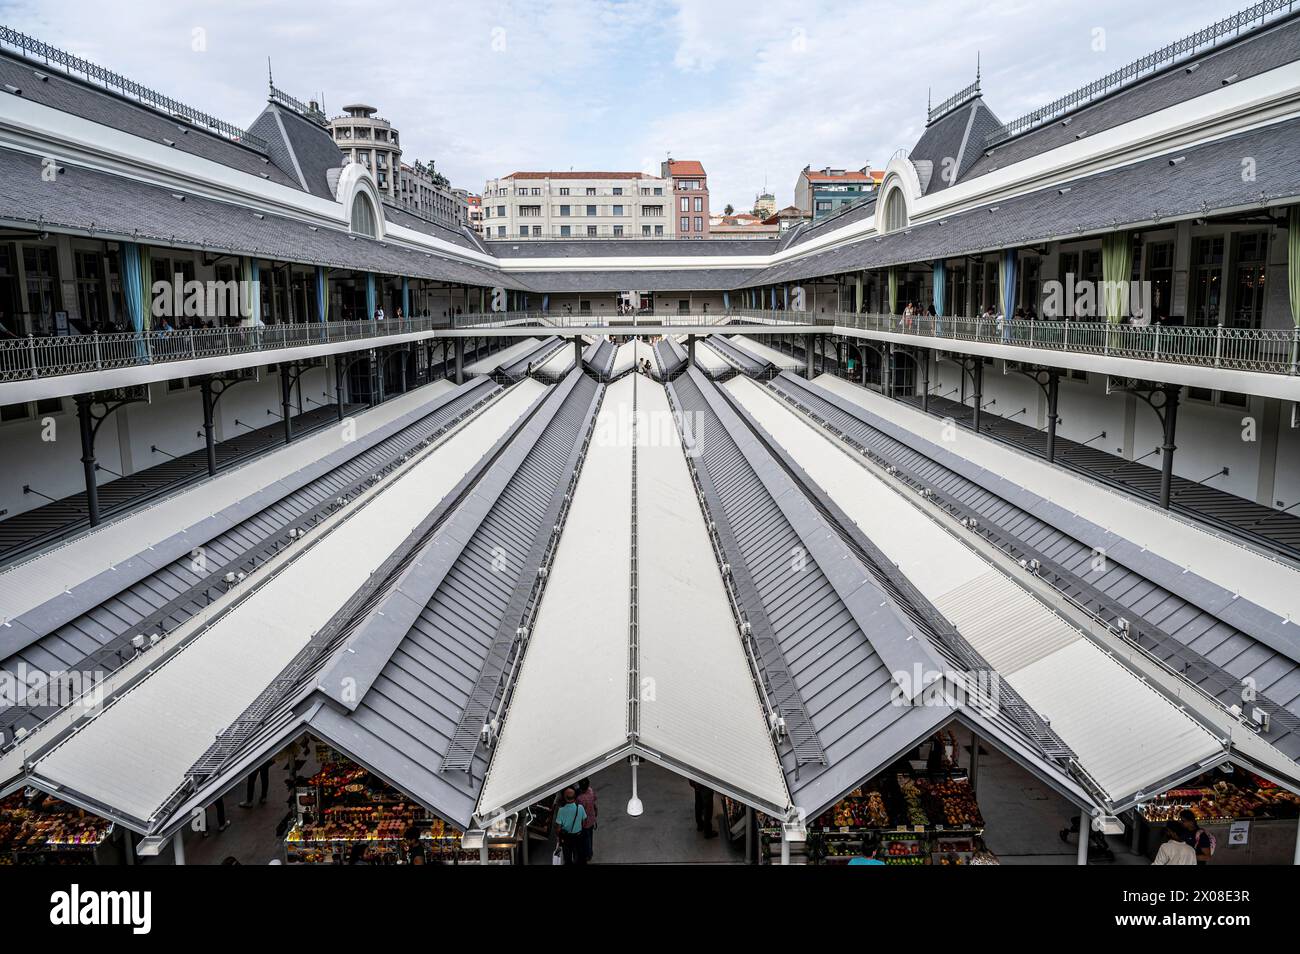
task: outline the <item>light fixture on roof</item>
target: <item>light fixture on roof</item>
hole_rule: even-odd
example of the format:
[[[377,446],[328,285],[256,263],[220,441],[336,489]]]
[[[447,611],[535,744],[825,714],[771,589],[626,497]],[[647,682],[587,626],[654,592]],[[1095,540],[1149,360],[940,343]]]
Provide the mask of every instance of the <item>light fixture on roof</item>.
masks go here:
[[[640,761],[639,756],[633,755],[629,760],[632,772],[632,794],[627,804],[627,814],[632,817],[640,817],[644,811],[644,807],[638,793],[638,768]]]

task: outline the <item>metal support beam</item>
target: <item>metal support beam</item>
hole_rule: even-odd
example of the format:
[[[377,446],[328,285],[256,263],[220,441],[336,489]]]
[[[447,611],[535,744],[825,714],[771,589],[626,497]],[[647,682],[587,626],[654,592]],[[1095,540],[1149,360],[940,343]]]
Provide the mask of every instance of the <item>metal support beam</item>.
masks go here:
[[[1056,443],[1056,437],[1059,420],[1058,408],[1059,404],[1059,369],[1052,368],[1048,370],[1049,377],[1047,387],[1048,411],[1048,427],[1046,456],[1049,464],[1054,462]]]
[[[186,862],[185,859],[185,853],[183,839],[183,828],[173,836],[173,845],[175,864],[178,866],[184,866]]]
[[[974,394],[974,403],[973,424],[974,430],[978,433],[981,427],[982,401],[982,391],[984,364],[982,357],[975,356],[973,360],[972,378]]]
[[[1091,831],[1091,815],[1088,809],[1081,807],[1079,819],[1079,841],[1077,853],[1077,864],[1083,866],[1088,865],[1088,853]]]
[[[454,353],[454,380],[455,384],[460,385],[464,383],[465,338],[455,338]]]
[[[813,346],[815,336],[811,333],[807,333],[804,337],[805,377],[807,380],[811,380],[815,377],[814,356]]]
[[[337,416],[340,422],[344,420],[344,363],[341,355],[335,355],[333,361],[334,361]]]
[[[207,467],[209,476],[215,476],[217,469],[216,460],[214,430],[214,407],[213,380],[211,376],[204,376],[200,382]]]
[[[1162,389],[1166,397],[1163,415],[1163,434],[1160,494],[1160,507],[1167,510],[1170,505],[1172,475],[1173,477],[1173,458],[1175,450],[1177,413],[1180,400],[1181,386],[1165,384]]]
[[[696,361],[695,357],[696,337],[694,334],[687,335],[687,368],[695,367]]]
[[[575,353],[574,355],[575,367],[581,368],[582,364],[584,348],[584,343],[582,337],[575,335],[574,340]]]
[[[929,413],[930,381],[930,353],[929,349],[921,349],[921,362],[923,375],[922,406],[923,413]]]
[[[97,488],[96,463],[94,453],[94,444],[95,432],[90,409],[91,405],[91,394],[79,394],[75,398],[78,415],[87,507],[90,527],[96,526],[100,521],[99,501]]]
[[[971,736],[971,753],[970,758],[969,781],[972,792],[978,795],[979,742],[978,734],[972,729]]]
[[[292,443],[292,412],[291,399],[293,379],[292,369],[296,366],[296,363],[282,363],[280,368],[281,399],[284,440],[286,444]]]

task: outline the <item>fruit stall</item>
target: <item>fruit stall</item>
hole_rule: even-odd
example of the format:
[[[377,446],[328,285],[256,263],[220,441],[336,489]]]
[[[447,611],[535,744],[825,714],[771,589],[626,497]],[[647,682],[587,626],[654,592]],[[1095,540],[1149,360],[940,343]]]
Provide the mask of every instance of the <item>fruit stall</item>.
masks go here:
[[[293,822],[284,839],[285,861],[290,864],[482,864],[480,851],[462,848],[463,832],[428,811],[361,766],[322,745],[317,749],[318,772],[295,790]],[[513,818],[494,826],[488,833],[488,864],[510,864],[515,860],[516,841]]]
[[[121,859],[120,836],[112,823],[32,789],[25,789],[0,800],[0,865],[75,865],[118,864]]]
[[[807,840],[795,849],[807,864],[846,864],[877,849],[877,859],[888,865],[957,865],[998,863],[983,841],[984,822],[965,771],[956,770],[895,775],[877,779],[854,790],[807,825]],[[780,828],[776,820],[760,815],[759,820],[763,861],[773,863],[780,860]]]
[[[1210,772],[1167,792],[1141,806],[1137,813],[1138,851],[1154,858],[1162,839],[1162,830],[1167,823],[1178,819],[1182,811],[1191,810],[1199,825],[1213,836],[1217,844],[1211,864],[1292,864],[1300,821],[1300,797],[1237,767],[1232,773]]]

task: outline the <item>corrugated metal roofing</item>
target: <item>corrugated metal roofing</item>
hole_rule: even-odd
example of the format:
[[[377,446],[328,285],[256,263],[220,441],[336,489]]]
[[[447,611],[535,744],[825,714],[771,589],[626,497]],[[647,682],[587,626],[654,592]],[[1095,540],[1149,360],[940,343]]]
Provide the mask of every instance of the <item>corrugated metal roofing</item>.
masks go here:
[[[628,376],[608,387],[555,556],[479,800],[478,814],[484,818],[544,794],[558,782],[606,763],[628,744],[628,653],[630,637],[630,560],[632,509],[631,433],[635,376]]]
[[[232,723],[310,639],[311,635],[349,598],[461,475],[529,405],[543,385],[524,381],[426,456],[246,598],[72,736],[38,759],[33,771],[41,777],[143,821],[151,818],[182,784],[186,773],[222,730]]]
[[[1084,635],[973,552],[900,493],[860,465],[767,390],[745,379],[736,379],[727,387],[885,554],[1072,749],[1085,770],[1114,802],[1120,803],[1180,773],[1191,774],[1203,763],[1226,756],[1224,745],[1215,735],[1088,640]]]

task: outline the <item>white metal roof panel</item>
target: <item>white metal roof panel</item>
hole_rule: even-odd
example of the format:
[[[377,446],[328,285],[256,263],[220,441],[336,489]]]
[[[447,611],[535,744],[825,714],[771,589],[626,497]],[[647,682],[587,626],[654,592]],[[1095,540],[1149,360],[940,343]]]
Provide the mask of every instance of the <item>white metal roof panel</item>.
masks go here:
[[[630,341],[618,346],[610,373],[611,377],[615,377],[632,368],[638,357],[634,341]]]
[[[801,370],[805,367],[805,363],[796,357],[777,350],[761,342],[756,336],[732,335],[729,339],[732,343],[753,355],[761,360],[769,362],[779,368],[791,370]]]
[[[76,537],[63,545],[0,572],[0,617],[15,618],[60,595],[65,590],[136,555],[156,543],[287,476],[302,467],[344,446],[341,429],[331,426],[187,488]],[[454,383],[439,381],[354,416],[357,436],[362,436],[454,389]]]
[[[733,367],[715,351],[704,344],[705,339],[697,339],[694,350],[695,361],[702,370],[711,373],[725,372]]]
[[[494,352],[465,366],[465,374],[487,374],[501,366],[517,360],[536,348],[539,343],[539,339],[532,337],[522,339],[500,351]]]
[[[627,690],[630,631],[631,461],[630,452],[633,376],[611,384],[604,398],[517,679],[479,801],[479,814],[485,816],[598,760],[627,743]]]
[[[178,787],[188,769],[221,731],[234,721],[316,632],[359,588],[410,531],[530,405],[545,386],[527,380],[514,387],[292,563],[250,595],[214,625],[37,763],[35,773],[139,819],[149,819]]]
[[[943,442],[943,421],[828,374],[815,378],[818,385],[997,474],[1012,475],[1018,484],[1046,499],[1059,502],[1089,520],[1272,611],[1285,618],[1300,620],[1300,587],[1295,586],[1295,570],[1282,562],[1254,551],[1142,501],[1109,488],[995,440],[963,430],[959,442]]]
[[[723,584],[662,385],[638,376],[637,496],[640,677],[649,690],[641,694],[639,738],[651,749],[660,751],[772,806],[787,807],[789,796]]]
[[[1223,752],[1223,745],[1212,733],[1101,650],[897,492],[861,466],[764,389],[748,379],[736,378],[726,385],[839,506],[1033,708],[1049,721],[1052,729],[1080,758],[1081,764],[1113,800],[1120,800]]]

